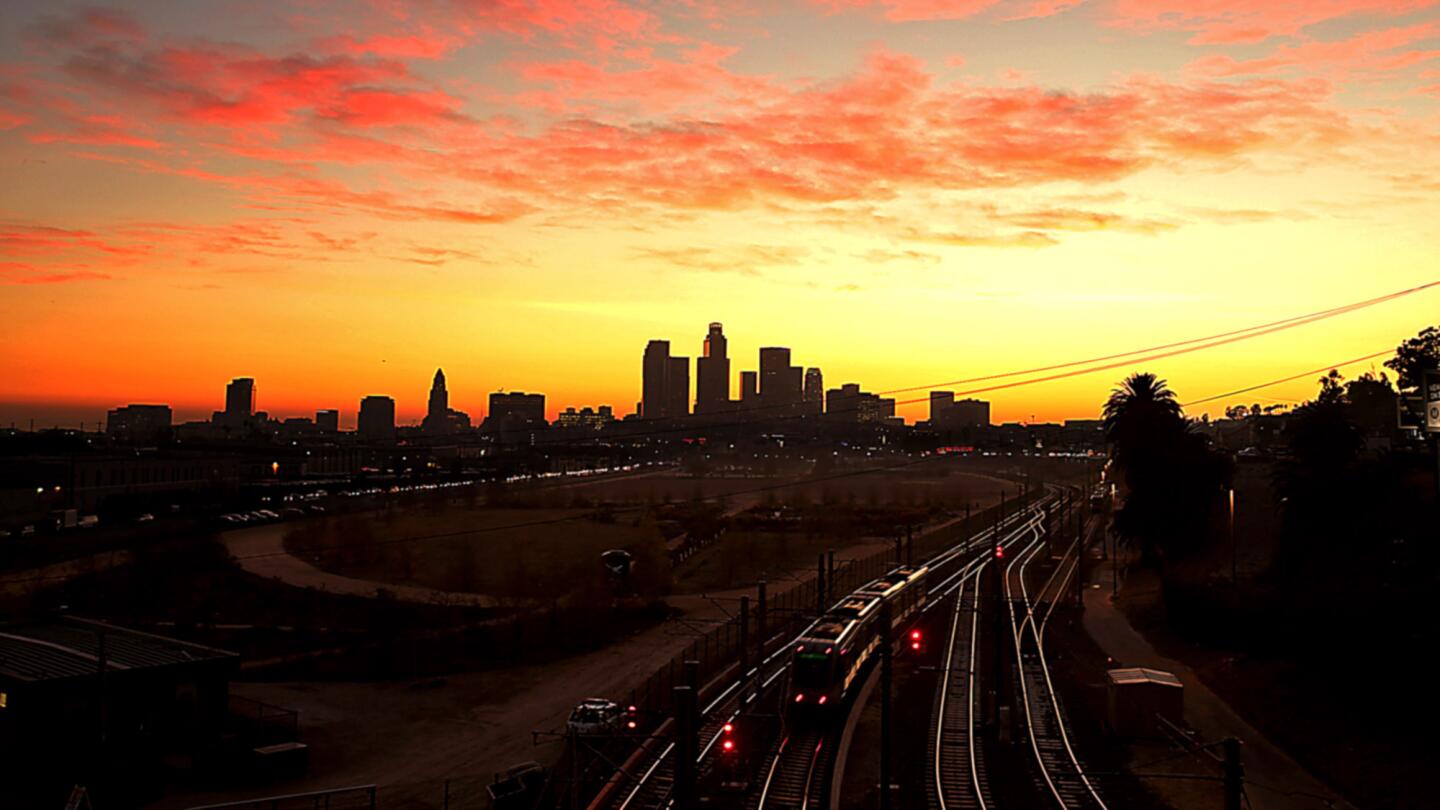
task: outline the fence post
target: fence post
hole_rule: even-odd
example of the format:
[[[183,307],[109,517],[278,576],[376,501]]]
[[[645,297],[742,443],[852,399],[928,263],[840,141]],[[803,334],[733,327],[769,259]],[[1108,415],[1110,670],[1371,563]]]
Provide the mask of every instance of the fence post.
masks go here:
[[[762,655],[768,638],[767,633],[767,585],[766,580],[762,578],[757,585],[758,593],[757,616],[757,633]]]

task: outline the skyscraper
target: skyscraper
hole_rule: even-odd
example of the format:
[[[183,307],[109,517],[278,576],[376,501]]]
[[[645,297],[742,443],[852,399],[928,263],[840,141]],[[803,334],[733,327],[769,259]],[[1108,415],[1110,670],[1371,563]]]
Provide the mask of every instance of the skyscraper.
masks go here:
[[[824,405],[824,395],[823,376],[820,369],[811,367],[805,370],[802,400],[805,414],[823,415]]]
[[[437,369],[433,379],[428,402],[427,417],[439,418],[448,411],[448,394],[443,369]]]
[[[380,442],[391,441],[395,438],[395,401],[389,396],[370,395],[361,399],[356,430],[363,440]]]
[[[954,391],[931,391],[929,395],[929,418],[932,428],[939,429],[949,427],[954,401]]]
[[[653,419],[683,416],[689,414],[689,358],[669,355],[670,343],[666,340],[650,340],[645,351],[642,370],[642,386],[641,417],[648,419]]]
[[[741,407],[747,409],[756,407],[759,401],[758,384],[758,372],[753,371],[741,371],[740,376],[740,401]]]
[[[223,422],[228,425],[237,427],[246,423],[254,415],[256,402],[255,387],[255,382],[253,378],[235,378],[226,386],[225,408],[223,412]]]
[[[688,415],[690,411],[689,404],[690,386],[688,357],[675,356],[670,358],[666,386],[667,415],[672,417]]]
[[[642,380],[641,417],[649,419],[662,418],[668,415],[668,388],[667,384],[670,358],[670,345],[668,340],[650,340],[645,350],[642,368]]]
[[[727,353],[728,342],[723,332],[722,323],[712,322],[704,342],[702,356],[697,359],[695,412],[699,414],[719,412],[730,408],[729,385],[730,364]]]
[[[446,435],[470,428],[470,421],[468,415],[462,412],[451,409],[448,405],[448,394],[443,370],[437,369],[429,396],[427,414],[422,423],[422,429],[425,433],[433,435]]]
[[[766,347],[760,349],[759,398],[768,417],[778,417],[793,414],[801,401],[803,386],[803,369],[791,365],[791,349],[782,347]]]

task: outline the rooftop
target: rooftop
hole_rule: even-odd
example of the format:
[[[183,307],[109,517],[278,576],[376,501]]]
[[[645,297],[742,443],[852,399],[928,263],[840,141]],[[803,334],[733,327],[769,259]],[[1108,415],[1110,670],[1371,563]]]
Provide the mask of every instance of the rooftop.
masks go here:
[[[1148,683],[1183,688],[1183,684],[1174,674],[1164,671],[1146,668],[1119,668],[1108,670],[1107,677],[1110,683],[1117,685],[1126,685]]]
[[[105,667],[108,672],[157,668],[211,661],[232,660],[239,658],[235,653],[77,617],[62,617],[43,621],[0,625],[0,678],[26,682],[50,681],[94,675],[100,664],[100,638],[104,638]]]

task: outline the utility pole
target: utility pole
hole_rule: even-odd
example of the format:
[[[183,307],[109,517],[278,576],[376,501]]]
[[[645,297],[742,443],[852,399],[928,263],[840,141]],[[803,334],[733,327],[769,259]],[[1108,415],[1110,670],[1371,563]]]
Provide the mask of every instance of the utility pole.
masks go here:
[[[824,614],[826,606],[826,554],[820,553],[817,559],[817,567],[816,610],[817,614]]]
[[[836,590],[837,586],[835,574],[835,550],[832,548],[827,550],[827,580],[831,589],[832,593]]]
[[[740,599],[739,624],[740,676],[743,684],[748,682],[747,675],[750,668],[749,663],[750,659],[749,638],[749,595],[741,595]]]
[[[1225,810],[1241,810],[1244,790],[1244,767],[1241,758],[1240,741],[1232,736],[1223,740],[1223,762],[1224,804]]]
[[[879,619],[881,682],[880,755],[880,775],[879,779],[880,795],[879,810],[889,810],[891,786],[891,715],[892,657],[892,615],[889,600],[881,603]]]
[[[913,541],[912,526],[907,523],[905,537],[906,547],[905,562],[907,566],[913,564]]]
[[[757,586],[758,593],[757,614],[757,634],[761,657],[768,641],[767,628],[767,582],[762,577]]]
[[[1084,607],[1084,592],[1088,582],[1087,513],[1087,500],[1081,497],[1075,505],[1077,524],[1077,535],[1076,539],[1077,555],[1076,590],[1075,595],[1077,608],[1083,611]]]

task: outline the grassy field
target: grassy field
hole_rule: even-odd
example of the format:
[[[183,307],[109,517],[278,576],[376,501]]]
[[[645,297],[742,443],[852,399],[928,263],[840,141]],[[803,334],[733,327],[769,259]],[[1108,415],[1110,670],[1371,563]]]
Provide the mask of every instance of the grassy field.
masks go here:
[[[339,516],[298,527],[286,536],[286,548],[325,569],[351,577],[522,600],[590,597],[603,602],[611,587],[599,562],[601,552],[616,547],[636,555],[635,584],[643,596],[658,596],[671,590],[671,573],[664,555],[664,540],[703,524],[713,530],[719,510],[782,507],[794,520],[778,528],[752,513],[731,519],[731,533],[681,566],[676,584],[681,592],[746,585],[767,570],[778,573],[807,566],[821,550],[854,544],[866,536],[888,535],[904,524],[918,525],[995,503],[1004,488],[1013,495],[1018,486],[965,471],[961,460],[939,460],[903,470],[818,472],[816,481],[793,483],[794,479],[691,477],[667,474],[608,479],[561,487],[512,490],[485,499],[462,499],[415,509],[385,511],[365,516]]]
[[[606,588],[600,553],[613,548],[628,549],[637,559],[637,575],[656,588],[669,578],[657,565],[663,561],[663,541],[654,520],[638,512],[609,513],[574,509],[533,508],[526,509],[452,505],[418,512],[387,512],[365,517],[342,517],[298,527],[285,537],[287,549],[324,568],[350,577],[531,600]]]
[[[764,501],[779,507],[777,520],[768,520],[765,508],[733,520],[731,530],[720,541],[702,549],[677,569],[674,584],[676,592],[689,593],[746,586],[764,576],[781,577],[792,571],[807,571],[815,565],[817,555],[832,549],[838,550],[879,537],[893,537],[905,525],[920,526],[964,514],[966,505],[977,511],[998,502],[1002,488],[1014,495],[1015,485],[980,476],[943,469],[903,473],[889,471],[797,486],[776,492]]]

